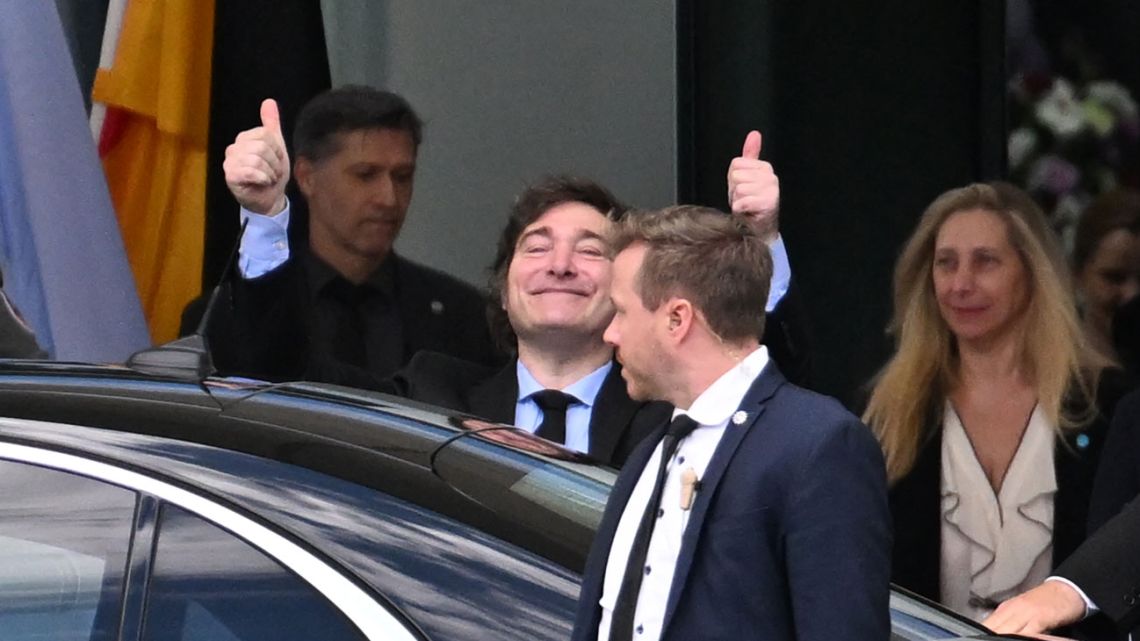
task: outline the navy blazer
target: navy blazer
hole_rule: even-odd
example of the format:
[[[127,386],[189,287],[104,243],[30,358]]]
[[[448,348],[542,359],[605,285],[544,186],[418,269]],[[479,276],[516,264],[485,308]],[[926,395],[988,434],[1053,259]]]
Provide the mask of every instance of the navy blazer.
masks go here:
[[[883,456],[869,429],[832,399],[795,387],[769,362],[738,406],[748,417],[742,425],[729,424],[710,462],[684,534],[664,619],[662,640],[703,640],[828,641],[838,636],[851,641],[887,641],[890,635],[889,604],[890,523]],[[664,423],[633,452],[615,484],[586,565],[573,637],[573,641],[595,640],[601,613],[599,602],[612,540],[629,496],[664,431]]]

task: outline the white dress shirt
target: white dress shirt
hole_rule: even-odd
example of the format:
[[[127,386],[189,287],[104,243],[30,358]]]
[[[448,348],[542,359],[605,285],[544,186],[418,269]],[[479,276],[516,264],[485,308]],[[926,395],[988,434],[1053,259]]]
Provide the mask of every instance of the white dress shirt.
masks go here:
[[[634,639],[656,641],[661,635],[665,612],[689,511],[681,509],[682,473],[691,468],[698,479],[703,478],[709,463],[726,429],[734,429],[736,422],[729,424],[746,393],[769,360],[766,348],[761,346],[718,379],[696,399],[688,410],[675,409],[673,415],[686,414],[700,425],[681,442],[668,466],[660,505],[659,517],[650,540],[646,561],[648,573],[644,576],[637,602],[634,620]],[[600,602],[602,613],[597,638],[601,641],[608,639],[612,617],[637,529],[652,492],[662,452],[660,442],[643,469],[620,518],[608,557]]]
[[[943,423],[942,451],[941,600],[948,607],[978,621],[991,614],[996,604],[1038,585],[1049,575],[1052,557],[1052,535],[1054,527],[1054,500],[1057,488],[1054,464],[1055,431],[1039,405],[1034,410],[996,496],[979,462],[959,417],[948,402]]]

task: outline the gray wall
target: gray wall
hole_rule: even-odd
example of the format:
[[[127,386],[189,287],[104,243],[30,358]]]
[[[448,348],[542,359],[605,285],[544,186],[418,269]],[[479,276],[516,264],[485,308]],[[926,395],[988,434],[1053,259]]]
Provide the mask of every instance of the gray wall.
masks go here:
[[[570,172],[600,181],[632,204],[649,207],[673,203],[676,190],[676,45],[674,3],[648,0],[535,1],[531,0],[322,0],[333,84],[364,83],[390,89],[407,97],[426,122],[425,142],[420,151],[414,200],[397,248],[401,253],[481,285],[510,202],[525,185],[548,173]]]

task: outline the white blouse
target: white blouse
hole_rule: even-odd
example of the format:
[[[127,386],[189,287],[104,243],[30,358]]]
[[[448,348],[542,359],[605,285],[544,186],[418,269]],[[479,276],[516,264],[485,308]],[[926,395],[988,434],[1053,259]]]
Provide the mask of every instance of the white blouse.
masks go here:
[[[998,494],[994,493],[959,417],[948,402],[945,410],[941,451],[941,600],[947,607],[979,621],[991,613],[999,602],[1040,584],[1049,574],[1052,558],[1052,536],[1054,525],[1054,499],[1057,488],[1054,464],[1055,432],[1040,406],[1035,407]]]

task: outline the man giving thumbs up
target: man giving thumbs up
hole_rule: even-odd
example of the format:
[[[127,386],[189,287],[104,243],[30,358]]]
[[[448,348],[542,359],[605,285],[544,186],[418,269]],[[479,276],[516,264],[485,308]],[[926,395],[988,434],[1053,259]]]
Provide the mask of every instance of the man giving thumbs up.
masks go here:
[[[223,166],[227,184],[241,208],[241,219],[249,222],[241,244],[237,272],[228,285],[232,292],[210,317],[206,330],[219,371],[273,380],[302,379],[371,387],[375,379],[390,376],[419,350],[431,350],[490,365],[500,360],[487,331],[482,297],[474,288],[456,279],[398,256],[392,249],[411,202],[422,123],[409,104],[397,94],[361,86],[343,86],[316,96],[299,113],[292,141],[296,161],[292,171],[310,212],[308,247],[289,247],[287,232],[291,210],[285,191],[290,175],[290,161],[275,100],[264,100],[260,110],[260,126],[241,132],[227,149]]]

